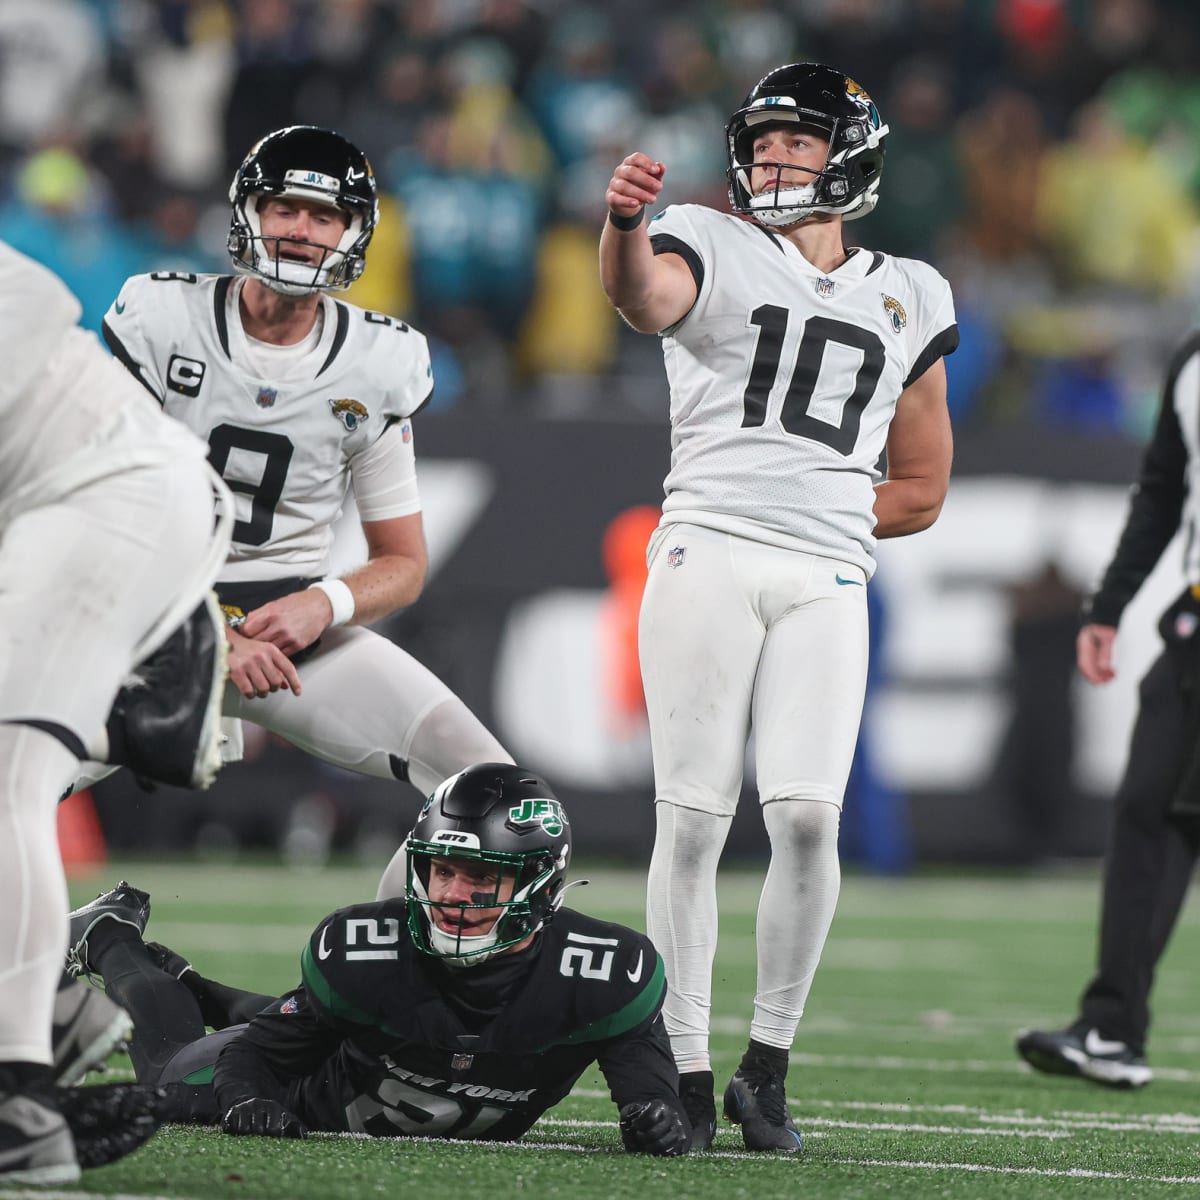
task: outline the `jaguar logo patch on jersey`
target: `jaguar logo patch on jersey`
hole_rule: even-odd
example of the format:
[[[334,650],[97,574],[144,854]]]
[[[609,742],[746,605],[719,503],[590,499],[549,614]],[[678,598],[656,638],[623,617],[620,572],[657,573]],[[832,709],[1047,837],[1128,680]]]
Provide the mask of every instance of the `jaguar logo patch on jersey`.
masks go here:
[[[256,399],[256,404],[261,408],[269,408],[273,406],[276,400],[278,394],[277,389],[265,387],[260,387]]]
[[[881,293],[884,310],[888,315],[895,333],[899,333],[905,328],[907,321],[906,311],[899,301],[885,293]]]
[[[511,807],[509,811],[509,823],[515,825],[540,824],[545,831],[552,836],[556,836],[562,832],[567,823],[561,804],[557,800],[543,799],[524,800],[519,805]]]
[[[333,415],[341,421],[347,431],[352,432],[356,431],[360,424],[368,419],[369,413],[365,406],[357,400],[346,398],[328,400]]]

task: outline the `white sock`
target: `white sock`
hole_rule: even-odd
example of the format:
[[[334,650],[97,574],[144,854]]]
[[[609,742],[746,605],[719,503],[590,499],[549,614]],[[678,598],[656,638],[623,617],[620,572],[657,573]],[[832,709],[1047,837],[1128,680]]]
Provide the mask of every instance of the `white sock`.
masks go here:
[[[680,1073],[711,1070],[708,1047],[713,961],[717,944],[718,916],[716,893],[716,870],[732,819],[662,802],[656,804],[657,831],[647,881],[647,932],[664,959],[668,991],[662,1014]]]
[[[762,809],[771,845],[770,864],[760,899],[756,928],[758,985],[750,1037],[771,1046],[790,1050],[834,914],[840,890],[840,867],[837,844],[840,809],[827,801],[786,799],[769,802]]]
[[[62,971],[67,942],[68,893],[57,841],[56,802],[78,768],[78,761],[55,737],[32,727],[0,723],[0,911],[6,915],[0,923],[0,1061],[51,1062],[51,1028],[54,997]]]

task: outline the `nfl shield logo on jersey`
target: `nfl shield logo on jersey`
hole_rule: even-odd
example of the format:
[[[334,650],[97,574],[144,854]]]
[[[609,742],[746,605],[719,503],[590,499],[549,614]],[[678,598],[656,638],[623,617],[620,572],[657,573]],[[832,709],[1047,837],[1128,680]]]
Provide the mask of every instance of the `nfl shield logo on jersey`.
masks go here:
[[[667,563],[672,568],[677,568],[683,565],[686,554],[686,547],[680,546],[676,546],[669,549],[667,557]]]
[[[835,284],[833,280],[828,278],[820,278],[815,281],[815,289],[819,297],[824,298],[829,298],[833,296],[835,291]]]
[[[277,397],[277,389],[264,387],[260,387],[256,399],[256,404],[261,408],[269,408],[273,406]]]

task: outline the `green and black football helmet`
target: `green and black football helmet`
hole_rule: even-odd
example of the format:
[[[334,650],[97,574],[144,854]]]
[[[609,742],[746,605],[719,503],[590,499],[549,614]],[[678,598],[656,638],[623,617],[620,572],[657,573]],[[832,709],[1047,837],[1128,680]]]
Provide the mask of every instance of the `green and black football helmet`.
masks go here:
[[[867,215],[876,205],[888,130],[871,98],[860,85],[840,71],[821,64],[802,63],[783,66],[768,73],[752,89],[726,125],[729,192],[733,211],[768,225],[790,225],[813,213],[841,214],[846,221]],[[765,126],[790,126],[812,129],[830,142],[826,165],[803,184],[795,182],[796,169],[779,173],[775,186],[756,195],[751,191],[750,168],[754,162],[754,140]]]
[[[379,217],[375,176],[366,155],[338,132],[312,126],[289,126],[265,136],[250,151],[235,174],[228,195],[233,208],[227,249],[237,270],[255,276],[282,294],[299,295],[320,291],[344,289],[360,277],[365,267],[365,254]],[[336,207],[346,215],[349,223],[336,248],[327,250],[317,265],[287,260],[278,255],[278,239],[263,239],[258,206],[263,198],[271,196],[309,200]]]
[[[421,950],[460,967],[478,964],[543,928],[561,903],[571,852],[571,830],[563,807],[544,780],[519,766],[496,763],[475,764],[444,781],[429,797],[406,841],[408,926],[413,943]],[[469,904],[433,905],[428,892],[432,863],[443,858],[486,864],[497,872],[494,889],[473,893]],[[434,920],[434,908],[458,910],[465,917],[471,909],[501,909],[501,914],[487,933],[471,936],[441,930]]]

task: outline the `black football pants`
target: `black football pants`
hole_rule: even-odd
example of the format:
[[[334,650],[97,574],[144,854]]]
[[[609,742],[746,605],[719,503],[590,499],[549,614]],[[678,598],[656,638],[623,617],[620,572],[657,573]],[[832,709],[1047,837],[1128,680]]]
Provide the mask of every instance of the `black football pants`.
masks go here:
[[[1168,648],[1150,667],[1139,688],[1139,705],[1124,776],[1116,792],[1104,872],[1098,971],[1081,998],[1080,1016],[1107,1037],[1120,1040],[1143,1054],[1150,1020],[1149,997],[1157,967],[1178,917],[1188,886],[1198,850],[1195,834],[1169,819],[1168,809],[1184,757],[1192,751],[1196,732],[1181,685],[1184,668],[1179,648]]]

